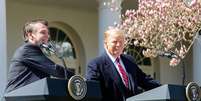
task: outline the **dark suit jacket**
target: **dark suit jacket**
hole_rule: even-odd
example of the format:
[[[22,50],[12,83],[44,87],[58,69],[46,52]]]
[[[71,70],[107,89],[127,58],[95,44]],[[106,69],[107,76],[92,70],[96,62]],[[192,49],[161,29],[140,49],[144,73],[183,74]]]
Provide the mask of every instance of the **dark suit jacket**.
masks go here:
[[[11,61],[9,70],[8,75],[8,81],[6,89],[6,92],[9,92],[13,90],[31,83],[38,80],[46,77],[50,77],[50,75],[61,78],[64,78],[66,75],[68,78],[70,77],[74,74],[73,73],[69,71],[64,69],[63,67],[56,64],[46,57],[41,50],[39,46],[34,45],[30,43],[24,43],[22,46],[17,49]]]
[[[146,90],[147,90],[160,86],[160,84],[151,78],[146,75],[133,61],[133,58],[130,56],[126,55],[122,55],[120,56],[123,62],[125,67],[128,74],[129,80],[129,86],[127,89],[123,83],[121,78],[112,61],[109,57],[105,51],[105,53],[91,61],[88,65],[86,77],[87,80],[92,80],[99,81],[101,86],[102,93],[102,97],[103,97],[102,101],[123,101],[127,98],[131,96],[135,95],[139,93],[138,88],[138,86]]]

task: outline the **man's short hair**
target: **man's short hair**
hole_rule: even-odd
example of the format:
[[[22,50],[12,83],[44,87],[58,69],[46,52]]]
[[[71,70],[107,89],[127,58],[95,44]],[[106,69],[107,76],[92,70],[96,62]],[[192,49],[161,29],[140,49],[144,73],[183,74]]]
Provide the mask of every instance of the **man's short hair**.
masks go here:
[[[124,31],[122,29],[115,27],[109,27],[108,30],[105,31],[104,36],[104,41],[106,41],[106,40],[111,33],[114,33],[124,36]]]
[[[47,21],[43,19],[36,19],[29,21],[24,24],[23,31],[23,37],[25,42],[29,41],[28,40],[27,37],[27,33],[32,33],[34,30],[34,26],[32,25],[39,23],[40,23],[48,27],[48,21]]]

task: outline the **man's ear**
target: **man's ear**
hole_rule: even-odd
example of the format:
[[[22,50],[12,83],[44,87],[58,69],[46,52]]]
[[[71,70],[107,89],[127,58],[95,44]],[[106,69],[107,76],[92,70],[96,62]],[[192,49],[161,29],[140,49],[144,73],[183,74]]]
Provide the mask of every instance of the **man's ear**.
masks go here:
[[[27,32],[27,39],[32,40],[33,40],[34,36],[33,37],[33,33],[29,32],[28,34]]]
[[[107,48],[107,41],[104,40],[104,48],[108,49]]]

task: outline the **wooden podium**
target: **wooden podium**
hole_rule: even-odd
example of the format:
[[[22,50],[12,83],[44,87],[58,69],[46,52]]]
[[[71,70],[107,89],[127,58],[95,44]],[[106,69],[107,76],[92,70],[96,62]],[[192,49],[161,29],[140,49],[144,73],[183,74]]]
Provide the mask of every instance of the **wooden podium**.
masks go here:
[[[6,101],[77,101],[71,97],[68,91],[68,80],[58,79],[49,78],[45,78],[43,79],[42,79],[15,90],[5,94],[4,96]],[[81,101],[100,101],[101,99],[101,93],[99,83],[94,81],[86,81],[87,86],[87,90],[86,95]]]

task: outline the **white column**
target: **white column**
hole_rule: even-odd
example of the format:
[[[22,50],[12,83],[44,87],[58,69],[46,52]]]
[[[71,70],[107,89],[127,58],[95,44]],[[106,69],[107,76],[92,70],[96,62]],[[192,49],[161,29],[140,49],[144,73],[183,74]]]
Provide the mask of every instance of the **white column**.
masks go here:
[[[99,40],[99,56],[104,50],[104,45],[103,47],[104,37],[104,33],[107,29],[109,26],[113,26],[115,23],[119,23],[120,22],[121,8],[121,4],[122,0],[99,0],[99,36],[98,34]],[[116,7],[120,9],[118,10],[111,10],[111,8],[112,7],[108,6],[108,1],[115,1],[114,6],[116,6]]]
[[[6,85],[7,79],[7,44],[6,39],[7,39],[6,35],[7,37],[6,30],[6,2],[5,4],[6,0],[0,0],[0,23],[1,21],[0,28],[0,49],[1,47],[0,52],[0,66],[1,64],[0,69],[0,101],[3,96],[4,90]]]
[[[199,86],[201,86],[201,35],[199,35],[197,39],[196,39],[194,44],[193,47],[193,74],[192,72],[193,76],[193,81],[197,83],[198,83]]]

